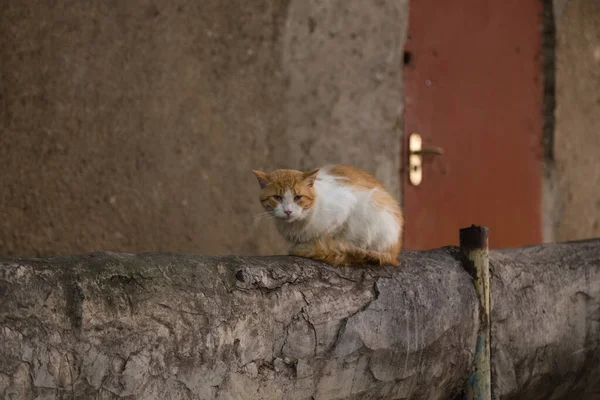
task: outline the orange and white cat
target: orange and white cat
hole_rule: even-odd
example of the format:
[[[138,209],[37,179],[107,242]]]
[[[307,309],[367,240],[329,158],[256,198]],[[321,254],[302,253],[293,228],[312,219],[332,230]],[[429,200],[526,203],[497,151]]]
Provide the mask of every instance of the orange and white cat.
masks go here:
[[[292,246],[290,254],[342,265],[369,263],[398,265],[398,256],[401,246],[403,220],[402,211],[396,200],[386,191],[378,180],[362,169],[343,165],[332,165],[306,172],[282,169],[267,173],[253,170],[261,187],[260,200],[267,213],[273,217],[277,228],[282,235]]]

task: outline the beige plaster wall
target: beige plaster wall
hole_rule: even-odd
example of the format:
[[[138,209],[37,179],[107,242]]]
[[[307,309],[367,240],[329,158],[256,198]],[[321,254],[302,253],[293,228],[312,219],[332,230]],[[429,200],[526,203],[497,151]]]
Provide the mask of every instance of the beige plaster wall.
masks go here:
[[[250,169],[307,168],[330,162],[348,162],[372,171],[400,196],[399,168],[402,104],[402,54],[407,22],[407,0],[362,1],[358,0],[219,0],[61,1],[5,0],[0,10],[0,255],[62,254],[102,250],[133,252],[152,251],[183,251],[210,254],[269,254],[285,251],[270,222],[254,218],[261,210],[257,200],[257,185]]]
[[[569,0],[555,2],[556,36],[557,40],[556,55],[556,102],[554,144],[555,170],[553,195],[554,199],[554,240],[560,241],[581,239],[600,236],[600,2],[593,0]]]

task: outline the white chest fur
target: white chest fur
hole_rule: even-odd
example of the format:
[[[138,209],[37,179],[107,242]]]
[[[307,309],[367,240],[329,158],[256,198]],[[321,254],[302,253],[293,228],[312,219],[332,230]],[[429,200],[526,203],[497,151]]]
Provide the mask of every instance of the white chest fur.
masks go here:
[[[309,217],[305,220],[292,223],[279,223],[278,227],[282,234],[289,240],[296,243],[309,241],[321,237],[334,237],[351,243],[357,246],[378,251],[386,251],[395,245],[398,240],[401,228],[398,220],[392,211],[381,207],[372,200],[374,192],[381,189],[362,190],[354,187],[346,180],[330,175],[325,171],[320,171],[314,185],[317,196]]]

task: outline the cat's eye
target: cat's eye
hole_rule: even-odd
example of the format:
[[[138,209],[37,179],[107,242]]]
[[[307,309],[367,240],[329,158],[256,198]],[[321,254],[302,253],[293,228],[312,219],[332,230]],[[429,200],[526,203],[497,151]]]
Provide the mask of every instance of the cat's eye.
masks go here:
[[[282,198],[280,195],[274,195],[273,197],[277,202],[281,202]]]
[[[304,196],[300,195],[296,195],[295,197],[294,195],[294,201],[298,201]]]

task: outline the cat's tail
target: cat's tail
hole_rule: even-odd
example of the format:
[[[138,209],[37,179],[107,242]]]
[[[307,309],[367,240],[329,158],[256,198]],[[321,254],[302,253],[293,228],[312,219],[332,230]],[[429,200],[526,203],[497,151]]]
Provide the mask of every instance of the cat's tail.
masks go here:
[[[399,265],[398,258],[399,247],[391,249],[387,252],[381,252],[372,250],[364,249],[346,242],[330,238],[324,238],[309,244],[304,244],[296,246],[289,254],[299,256],[321,260],[333,264],[342,265],[365,264],[392,265]]]

